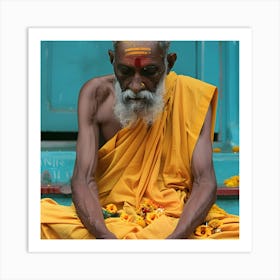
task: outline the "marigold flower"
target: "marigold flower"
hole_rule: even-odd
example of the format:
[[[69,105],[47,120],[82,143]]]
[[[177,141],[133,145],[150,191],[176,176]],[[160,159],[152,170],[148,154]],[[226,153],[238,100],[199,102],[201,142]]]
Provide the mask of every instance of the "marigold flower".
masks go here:
[[[208,222],[208,226],[213,228],[214,229],[218,228],[221,224],[222,226],[222,221],[221,221],[218,219],[214,219]]]
[[[146,219],[145,219],[147,224],[149,224],[153,221],[158,218],[158,214],[154,212],[150,212],[146,214]]]
[[[151,199],[145,198],[143,199],[143,203],[141,203],[139,208],[136,212],[139,217],[137,221],[142,225],[147,226],[146,225],[147,224],[149,224],[154,220],[160,216],[164,213],[164,208],[160,207],[157,203],[153,202]],[[146,224],[144,225],[143,220],[145,223]]]
[[[135,218],[134,222],[143,227],[147,226],[146,225],[146,223],[144,219],[144,218],[138,215],[136,215]]]
[[[232,151],[238,153],[239,151],[239,146],[233,146],[232,149]]]
[[[234,175],[236,176],[233,176],[225,180],[224,181],[224,185],[228,187],[238,187],[239,185],[239,175]]]
[[[158,208],[160,206],[153,201],[151,199],[145,198],[142,204],[142,206],[151,210],[151,211]]]
[[[133,220],[133,216],[128,214],[124,211],[122,211],[120,215],[120,218],[123,220],[128,221],[132,221]]]
[[[105,208],[108,212],[113,213],[117,213],[118,210],[115,204],[110,204],[106,205],[106,208]]]
[[[217,153],[221,152],[221,148],[215,147],[217,148],[213,148],[213,152],[216,153]]]
[[[195,231],[195,235],[196,235],[202,238],[205,238],[211,235],[212,233],[212,228],[206,225],[200,225],[202,226],[197,227]]]
[[[143,210],[142,212],[143,208],[141,208],[137,210],[136,213],[138,215],[142,217],[145,217],[146,213],[145,214]]]

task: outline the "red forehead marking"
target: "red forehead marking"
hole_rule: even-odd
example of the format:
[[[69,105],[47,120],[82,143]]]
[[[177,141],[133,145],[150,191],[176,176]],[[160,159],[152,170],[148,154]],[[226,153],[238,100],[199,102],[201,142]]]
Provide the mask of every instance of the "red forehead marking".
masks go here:
[[[140,67],[144,67],[144,66],[152,63],[152,58],[147,56],[141,56],[137,55],[135,56],[126,56],[123,58],[123,62],[127,64],[138,68]]]
[[[136,57],[134,63],[135,67],[141,67],[141,60],[138,56],[137,59]]]

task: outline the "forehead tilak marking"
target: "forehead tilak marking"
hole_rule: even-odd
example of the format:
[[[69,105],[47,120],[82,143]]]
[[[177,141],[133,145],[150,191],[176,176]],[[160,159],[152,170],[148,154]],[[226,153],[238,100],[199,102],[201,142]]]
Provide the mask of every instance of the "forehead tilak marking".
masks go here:
[[[136,55],[147,55],[151,54],[151,48],[147,47],[132,47],[134,48],[130,47],[132,48],[127,48],[124,50],[125,54],[125,56]]]
[[[152,52],[152,51],[150,47],[131,47],[131,46],[129,47],[124,49],[125,57],[129,58],[134,59],[134,63],[135,67],[140,67],[147,58],[148,57],[144,57],[151,54]]]

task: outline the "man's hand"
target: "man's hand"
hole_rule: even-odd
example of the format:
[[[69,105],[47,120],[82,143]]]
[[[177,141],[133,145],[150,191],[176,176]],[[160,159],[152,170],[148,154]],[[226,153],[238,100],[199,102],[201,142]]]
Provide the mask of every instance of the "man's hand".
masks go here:
[[[111,232],[109,231],[105,233],[104,234],[97,238],[95,239],[117,239],[117,237]]]
[[[175,234],[174,232],[168,236],[167,237],[166,239],[185,239],[188,238],[184,235]]]

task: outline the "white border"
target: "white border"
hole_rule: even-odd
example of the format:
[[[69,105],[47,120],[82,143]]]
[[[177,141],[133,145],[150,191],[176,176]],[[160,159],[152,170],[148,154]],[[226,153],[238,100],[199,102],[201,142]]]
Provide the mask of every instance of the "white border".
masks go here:
[[[252,171],[251,167],[252,161],[251,147],[252,139],[252,112],[251,103],[252,91],[251,87],[252,81],[251,71],[252,67],[251,55],[252,51],[251,39],[251,30],[247,28],[171,28],[167,27],[161,28],[107,28],[28,28],[28,54],[29,73],[28,77],[29,131],[29,169],[29,236],[28,247],[30,252],[162,252],[250,252],[252,245],[252,199],[251,188]],[[240,42],[240,146],[242,150],[240,154],[240,175],[242,179],[240,187],[240,240],[234,240],[159,240],[155,241],[147,240],[59,240],[40,240],[40,203],[39,199],[40,195],[38,186],[40,185],[40,97],[40,70],[41,66],[40,55],[40,42],[48,40],[71,40],[75,41],[84,40],[199,40],[234,40]]]
[[[13,279],[44,280],[59,279],[75,280],[112,279],[116,280],[147,279],[169,280],[174,279],[206,279],[220,280],[229,279],[280,280],[279,265],[280,261],[279,242],[280,231],[279,152],[279,116],[280,108],[279,89],[280,9],[279,0],[193,0],[155,1],[151,0],[131,1],[64,0],[60,1],[44,0],[37,1],[29,0],[0,0],[0,7],[0,108],[1,135],[0,170],[0,279],[6,280]],[[232,27],[251,27],[253,34],[253,96],[252,100],[253,114],[253,140],[252,144],[253,154],[253,245],[250,253],[218,254],[191,253],[177,254],[94,254],[62,254],[54,253],[30,254],[27,250],[27,202],[27,154],[27,28],[33,26],[71,27],[102,26],[136,26],[140,24],[163,26]]]

